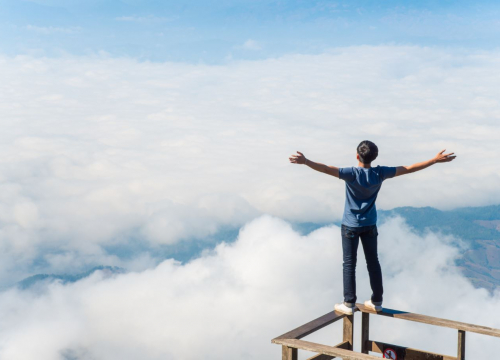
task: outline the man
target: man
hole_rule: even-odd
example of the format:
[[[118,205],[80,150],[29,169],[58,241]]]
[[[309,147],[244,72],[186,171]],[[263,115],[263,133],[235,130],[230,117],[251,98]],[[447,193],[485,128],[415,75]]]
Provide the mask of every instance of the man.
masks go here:
[[[335,310],[351,315],[355,311],[356,293],[355,270],[357,258],[357,251],[360,237],[366,259],[372,293],[371,300],[364,301],[366,306],[380,312],[382,308],[382,301],[383,289],[381,268],[379,263],[377,249],[377,214],[375,202],[383,181],[390,178],[419,171],[437,163],[451,162],[455,157],[453,153],[443,154],[445,150],[441,151],[432,159],[409,166],[402,166],[394,167],[380,166],[372,167],[371,163],[378,157],[378,148],[372,141],[364,140],[357,146],[357,154],[358,166],[339,168],[314,162],[306,158],[301,152],[297,151],[298,155],[292,155],[289,159],[291,163],[304,164],[317,171],[334,176],[345,181],[346,187],[346,197],[341,229],[343,256],[343,272],[344,302],[340,304],[335,304]]]

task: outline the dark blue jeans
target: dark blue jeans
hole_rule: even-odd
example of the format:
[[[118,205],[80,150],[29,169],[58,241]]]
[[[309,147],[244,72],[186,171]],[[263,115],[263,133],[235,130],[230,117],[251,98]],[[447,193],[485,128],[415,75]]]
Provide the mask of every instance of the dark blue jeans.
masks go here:
[[[371,299],[374,305],[381,305],[383,292],[382,275],[381,269],[378,258],[377,249],[377,239],[378,233],[376,225],[365,226],[361,227],[349,227],[342,224],[341,228],[343,255],[343,271],[344,301],[347,306],[353,306],[356,301],[356,286],[355,271],[357,259],[357,251],[360,237],[363,248],[367,265],[372,293]]]

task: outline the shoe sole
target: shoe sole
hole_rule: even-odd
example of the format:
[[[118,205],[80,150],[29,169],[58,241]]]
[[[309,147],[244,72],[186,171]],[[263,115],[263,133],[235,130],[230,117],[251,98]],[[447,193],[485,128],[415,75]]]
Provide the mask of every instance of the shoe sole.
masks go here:
[[[365,302],[363,305],[368,308],[377,312],[383,311],[381,310],[383,309],[382,306],[377,306],[379,307],[372,306],[374,307],[367,305]]]
[[[338,310],[336,306],[335,305],[334,310],[347,315],[353,315],[355,311],[356,307],[354,308],[353,308],[352,312],[346,312],[339,309]]]

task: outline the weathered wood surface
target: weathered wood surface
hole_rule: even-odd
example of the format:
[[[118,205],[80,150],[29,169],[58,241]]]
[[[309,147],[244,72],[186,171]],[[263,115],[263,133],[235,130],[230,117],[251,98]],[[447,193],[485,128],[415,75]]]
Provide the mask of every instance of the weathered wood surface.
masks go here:
[[[347,350],[349,346],[349,342],[345,341],[344,341],[340,343],[334,346],[334,347],[338,348],[345,349]]]
[[[369,318],[370,314],[366,313],[362,313],[362,323],[361,328],[362,326],[361,333],[361,352],[368,355],[369,349],[368,343],[369,339]]]
[[[457,359],[460,360],[464,360],[465,358],[465,343],[466,335],[465,331],[461,330],[459,330],[458,333],[458,340],[457,355]]]
[[[328,360],[335,359],[335,357],[329,355],[319,354],[320,355],[316,355],[305,360]]]
[[[381,311],[377,312],[359,303],[355,304],[360,312],[374,314],[396,318],[417,322],[456,329],[459,330],[472,332],[496,337],[500,337],[500,329],[496,329],[488,327],[471,324],[444,319],[423,315],[401,311],[385,308]]]
[[[349,344],[347,350],[353,350],[354,325],[354,315],[349,315],[345,317],[344,316],[343,331],[343,341],[348,343]]]
[[[350,350],[343,349],[331,346],[324,345],[306,341],[302,340],[292,339],[276,339],[276,343],[279,343],[286,346],[295,348],[314,352],[320,354],[329,355],[335,357],[339,357],[345,360],[380,360],[380,357],[364,354]]]
[[[298,360],[298,352],[297,348],[288,347],[286,346],[282,346],[282,360]]]
[[[321,354],[318,354],[307,359],[308,360],[330,360],[336,358],[333,356]],[[338,348],[347,349],[349,345],[349,342],[345,341],[343,342],[338,344],[333,347]]]
[[[416,349],[395,345],[376,341],[375,341],[368,340],[368,350],[374,352],[383,353],[384,349],[388,347],[393,348],[397,352],[404,351],[405,356],[404,357],[405,360],[457,360],[456,357],[424,351]]]
[[[300,339],[328,325],[347,316],[348,315],[333,311],[332,311],[295,329],[288,332],[272,340],[273,344],[275,339]]]

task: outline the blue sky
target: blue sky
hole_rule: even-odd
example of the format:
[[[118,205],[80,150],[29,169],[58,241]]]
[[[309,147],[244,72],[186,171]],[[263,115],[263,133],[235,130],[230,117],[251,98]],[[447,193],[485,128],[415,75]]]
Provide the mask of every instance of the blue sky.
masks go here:
[[[63,0],[41,1],[1,0],[0,52],[7,55],[25,54],[54,57],[66,54],[85,55],[105,52],[113,56],[124,56],[153,61],[181,61],[195,63],[222,63],[235,59],[260,59],[294,53],[320,53],[334,47],[356,45],[403,44],[491,49],[499,46],[500,25],[498,18],[500,6],[494,1],[350,1],[247,1],[119,1],[113,0],[101,1]]]

